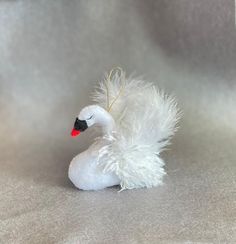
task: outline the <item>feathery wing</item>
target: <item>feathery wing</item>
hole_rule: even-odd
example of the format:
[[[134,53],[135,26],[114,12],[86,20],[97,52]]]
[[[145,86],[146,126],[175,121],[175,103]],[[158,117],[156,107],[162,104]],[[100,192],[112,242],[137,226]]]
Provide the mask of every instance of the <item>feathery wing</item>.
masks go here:
[[[180,117],[180,113],[174,98],[165,94],[157,90],[153,84],[145,82],[141,79],[125,78],[125,73],[121,70],[113,75],[107,75],[104,81],[100,83],[98,89],[96,89],[93,95],[93,100],[101,106],[109,111],[113,117],[116,123],[116,127],[117,131],[112,138],[107,138],[112,142],[100,149],[100,158],[99,162],[103,167],[105,172],[115,172],[121,180],[121,185],[122,189],[128,189],[142,187],[151,187],[161,184],[163,175],[165,174],[163,167],[164,163],[159,154],[168,143],[170,139],[174,134],[176,130],[176,125]]]

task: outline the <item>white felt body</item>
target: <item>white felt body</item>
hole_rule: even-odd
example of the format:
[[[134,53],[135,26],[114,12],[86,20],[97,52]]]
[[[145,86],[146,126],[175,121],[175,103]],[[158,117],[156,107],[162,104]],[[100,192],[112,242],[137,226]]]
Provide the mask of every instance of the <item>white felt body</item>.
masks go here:
[[[69,178],[76,187],[83,190],[97,190],[104,189],[104,188],[120,184],[120,179],[114,174],[116,173],[103,173],[103,169],[97,164],[98,158],[98,151],[96,155],[96,151],[91,152],[91,148],[87,150],[74,157],[70,164],[68,174]]]

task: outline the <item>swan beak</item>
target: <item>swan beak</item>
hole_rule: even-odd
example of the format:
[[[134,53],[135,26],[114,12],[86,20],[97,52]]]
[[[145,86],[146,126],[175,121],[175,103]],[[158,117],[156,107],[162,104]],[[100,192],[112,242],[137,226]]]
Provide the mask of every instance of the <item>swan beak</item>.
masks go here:
[[[76,118],[73,129],[72,128],[71,135],[73,137],[78,136],[80,133],[81,132],[87,129],[88,127],[86,120],[80,120],[77,118]]]
[[[78,136],[80,134],[80,130],[76,130],[74,127],[71,132],[71,136],[74,137]]]

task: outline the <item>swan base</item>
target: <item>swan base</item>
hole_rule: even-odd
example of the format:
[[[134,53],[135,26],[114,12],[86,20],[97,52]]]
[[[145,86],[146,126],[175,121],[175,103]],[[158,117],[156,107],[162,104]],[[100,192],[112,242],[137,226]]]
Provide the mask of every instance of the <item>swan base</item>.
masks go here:
[[[100,190],[102,189],[120,184],[120,179],[113,173],[103,173],[101,168],[97,165],[96,161],[96,157],[91,157],[91,153],[90,155],[87,151],[85,151],[75,157],[71,162],[69,167],[68,176],[72,183],[78,188],[82,190]]]

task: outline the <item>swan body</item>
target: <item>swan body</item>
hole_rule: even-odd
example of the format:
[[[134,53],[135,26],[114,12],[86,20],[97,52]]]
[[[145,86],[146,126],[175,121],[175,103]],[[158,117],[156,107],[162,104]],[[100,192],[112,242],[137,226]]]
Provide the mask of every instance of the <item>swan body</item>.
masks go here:
[[[107,187],[120,184],[120,180],[116,174],[114,173],[104,173],[101,167],[100,167],[96,164],[98,163],[99,147],[92,145],[85,151],[76,156],[71,162],[69,168],[69,177],[70,179],[77,188],[84,190],[98,190],[103,189]]]
[[[164,161],[160,158],[159,154],[169,143],[170,139],[174,134],[176,130],[176,125],[180,117],[180,113],[174,98],[167,95],[163,92],[158,91],[154,85],[143,81],[139,79],[127,78],[122,70],[112,70],[99,85],[93,94],[93,99],[96,105],[91,105],[83,108],[76,119],[71,135],[75,136],[90,127],[96,124],[102,129],[102,133],[86,151],[81,153],[74,158],[70,164],[68,175],[73,184],[80,189],[85,190],[97,190],[116,185],[121,185],[121,190],[144,187],[151,187],[160,185],[165,174],[164,165]]]

